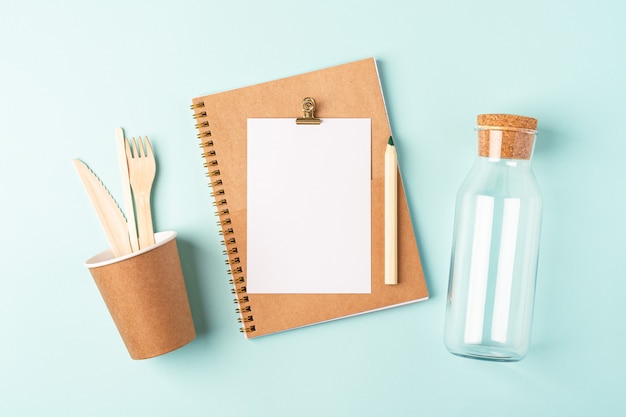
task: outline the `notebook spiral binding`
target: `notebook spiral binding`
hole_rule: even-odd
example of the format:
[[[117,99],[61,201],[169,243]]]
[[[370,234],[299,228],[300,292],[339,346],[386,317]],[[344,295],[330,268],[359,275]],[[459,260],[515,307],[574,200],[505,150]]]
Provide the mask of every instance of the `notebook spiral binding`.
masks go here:
[[[200,146],[203,151],[201,155],[205,161],[203,166],[207,169],[207,176],[209,180],[209,186],[212,190],[211,195],[214,199],[213,205],[216,209],[216,214],[219,218],[218,224],[221,228],[222,244],[226,247],[223,252],[227,257],[225,263],[229,268],[227,272],[233,277],[229,281],[233,286],[231,293],[236,296],[234,303],[238,305],[236,312],[239,316],[238,322],[242,324],[239,332],[248,333],[255,332],[254,318],[247,294],[246,282],[240,262],[239,253],[236,240],[234,236],[235,232],[231,225],[231,220],[229,216],[228,202],[219,168],[219,156],[214,148],[215,144],[211,132],[207,113],[204,109],[204,101],[197,101],[190,106],[194,112],[193,117],[196,121],[195,127],[198,131],[197,137],[201,140]]]

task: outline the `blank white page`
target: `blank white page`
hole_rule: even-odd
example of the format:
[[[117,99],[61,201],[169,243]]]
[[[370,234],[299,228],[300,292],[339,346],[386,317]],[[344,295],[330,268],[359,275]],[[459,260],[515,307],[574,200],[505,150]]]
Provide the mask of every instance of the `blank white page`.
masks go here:
[[[371,293],[371,120],[355,118],[345,119],[322,119],[321,125],[296,125],[294,118],[284,119],[248,119],[247,144],[247,267],[245,272],[247,293]]]

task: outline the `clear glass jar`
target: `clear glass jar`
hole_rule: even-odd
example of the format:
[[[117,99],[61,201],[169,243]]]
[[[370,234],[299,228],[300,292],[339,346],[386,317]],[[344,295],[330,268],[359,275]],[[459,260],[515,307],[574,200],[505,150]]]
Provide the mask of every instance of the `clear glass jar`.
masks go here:
[[[529,350],[542,212],[542,198],[530,164],[536,135],[537,119],[520,116],[497,114],[478,115],[478,155],[474,164],[457,195],[453,241],[445,325],[445,345],[450,352],[463,357],[499,361],[518,361],[525,357]]]

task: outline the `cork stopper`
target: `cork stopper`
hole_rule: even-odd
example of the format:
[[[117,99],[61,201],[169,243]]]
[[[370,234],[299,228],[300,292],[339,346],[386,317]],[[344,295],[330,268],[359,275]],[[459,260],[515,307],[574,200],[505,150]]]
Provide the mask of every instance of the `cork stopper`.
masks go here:
[[[506,114],[482,114],[477,116],[479,147],[479,155],[483,157],[527,160],[531,158],[537,126],[537,119],[529,117]]]

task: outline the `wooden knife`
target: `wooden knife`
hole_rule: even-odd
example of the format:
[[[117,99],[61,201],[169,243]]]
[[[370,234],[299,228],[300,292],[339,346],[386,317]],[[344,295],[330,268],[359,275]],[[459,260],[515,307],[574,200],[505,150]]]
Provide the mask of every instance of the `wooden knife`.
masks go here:
[[[121,210],[116,202],[99,178],[80,160],[74,158],[73,163],[77,170],[110,244],[115,257],[123,256],[132,252],[129,237],[129,231],[127,222]]]

